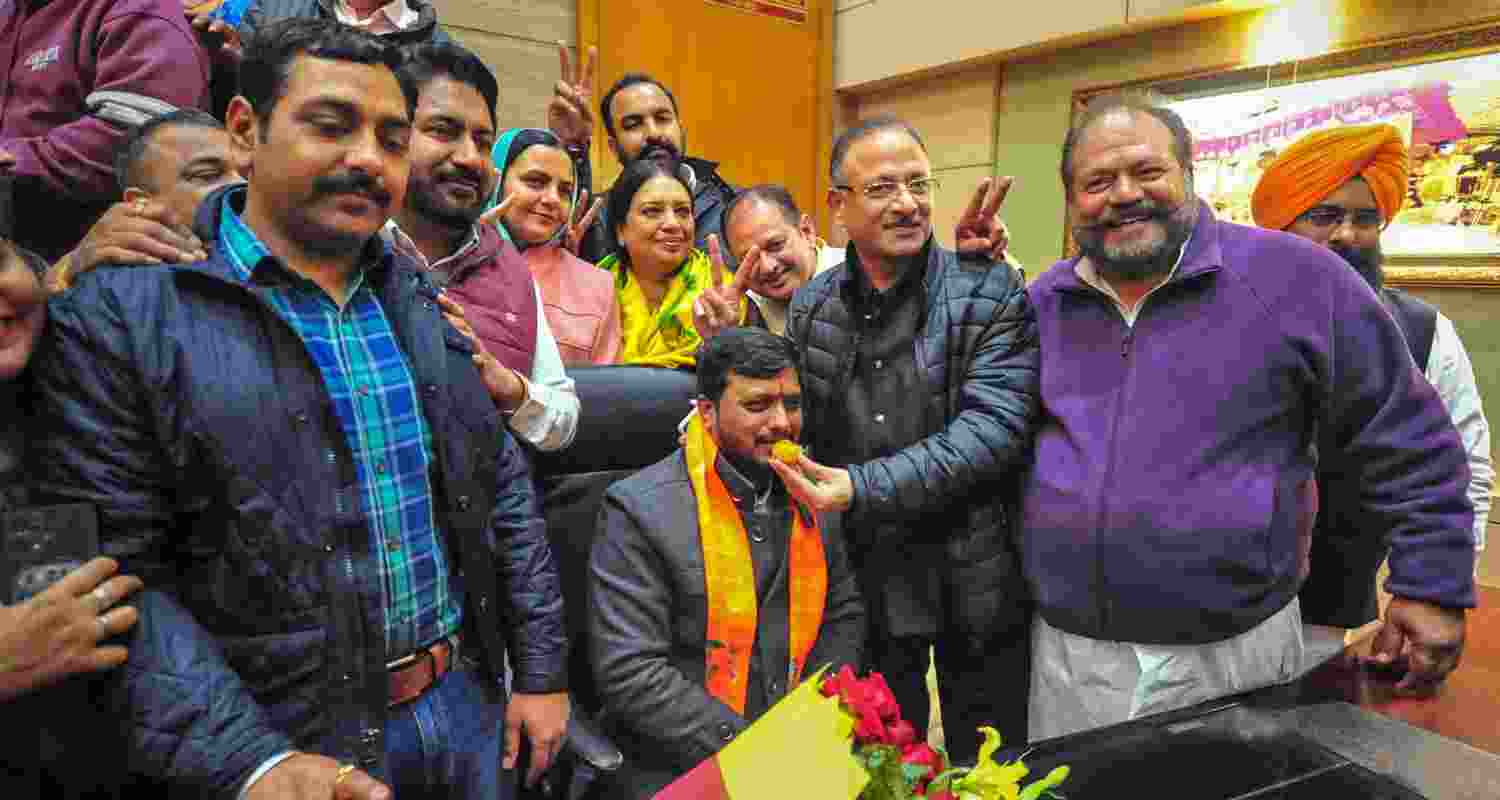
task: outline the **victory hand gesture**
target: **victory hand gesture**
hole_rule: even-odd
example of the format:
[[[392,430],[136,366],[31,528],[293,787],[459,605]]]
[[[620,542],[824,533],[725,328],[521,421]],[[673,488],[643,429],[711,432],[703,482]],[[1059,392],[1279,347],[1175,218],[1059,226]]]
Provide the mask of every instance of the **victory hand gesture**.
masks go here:
[[[997,179],[986,178],[981,181],[966,210],[959,220],[955,230],[955,249],[962,255],[973,258],[988,258],[996,263],[1002,261],[1008,244],[1008,233],[1004,224],[998,217],[998,212],[1013,183],[1013,177],[1002,177]]]
[[[577,206],[573,210],[572,216],[576,216],[578,211],[583,208],[588,208],[578,220],[568,225],[564,245],[569,252],[577,255],[583,240],[595,220],[603,202],[603,198],[597,197],[589,204],[590,191],[584,188]]]
[[[571,63],[567,44],[559,43],[561,74],[554,87],[554,95],[547,108],[548,127],[567,146],[587,146],[591,138],[594,122],[592,107],[593,74],[596,61],[596,48],[589,46],[586,57],[581,57],[575,72]]]
[[[738,325],[741,317],[741,309],[750,276],[760,260],[760,248],[756,245],[747,253],[731,283],[726,286],[724,277],[725,267],[718,236],[711,234],[706,242],[712,267],[712,285],[704,290],[694,301],[693,312],[694,325],[704,342],[726,329]]]

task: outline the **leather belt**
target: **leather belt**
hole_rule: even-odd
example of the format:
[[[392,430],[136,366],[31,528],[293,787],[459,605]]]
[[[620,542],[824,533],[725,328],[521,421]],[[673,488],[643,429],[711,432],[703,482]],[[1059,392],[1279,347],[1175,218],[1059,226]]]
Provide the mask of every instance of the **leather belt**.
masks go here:
[[[457,654],[459,638],[456,634],[439,640],[433,644],[387,664],[389,685],[388,707],[394,707],[415,700],[451,669]]]

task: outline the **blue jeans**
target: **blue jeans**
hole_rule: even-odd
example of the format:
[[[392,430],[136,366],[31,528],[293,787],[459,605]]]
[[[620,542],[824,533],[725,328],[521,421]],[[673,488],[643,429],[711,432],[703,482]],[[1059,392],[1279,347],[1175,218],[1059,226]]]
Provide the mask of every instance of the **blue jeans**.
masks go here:
[[[423,798],[462,800],[511,800],[515,792],[515,773],[501,769],[504,731],[505,702],[488,702],[475,669],[462,660],[418,699],[389,710],[387,717],[386,743],[388,776],[377,776],[390,786],[396,798],[407,800]]]

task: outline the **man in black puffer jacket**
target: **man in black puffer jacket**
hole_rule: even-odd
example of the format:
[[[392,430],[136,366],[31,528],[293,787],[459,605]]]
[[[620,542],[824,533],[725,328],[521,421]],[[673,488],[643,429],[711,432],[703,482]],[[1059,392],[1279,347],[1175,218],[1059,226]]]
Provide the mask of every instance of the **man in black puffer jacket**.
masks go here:
[[[936,185],[920,134],[899,119],[876,117],[845,133],[834,144],[832,166],[835,220],[851,235],[844,265],[816,276],[792,298],[787,333],[801,348],[806,425],[813,457],[838,469],[804,459],[801,473],[778,464],[774,467],[802,501],[822,512],[842,512],[844,532],[871,618],[867,665],[885,674],[908,720],[925,728],[929,705],[924,681],[929,647],[934,649],[945,739],[955,763],[971,763],[977,754],[979,725],[995,726],[1009,745],[1025,741],[1029,672],[1029,598],[1019,567],[1015,533],[1017,480],[1028,463],[1038,412],[1039,353],[1034,320],[1019,273],[1002,264],[967,263],[932,240],[930,211]],[[984,205],[976,201],[959,225],[958,239],[998,233],[996,184]]]
[[[511,766],[523,732],[531,741],[532,769],[543,769],[559,745],[568,714],[565,632],[559,572],[546,539],[526,457],[504,425],[474,363],[472,344],[445,320],[426,273],[387,248],[376,233],[404,198],[414,89],[398,80],[396,48],[369,34],[318,20],[287,20],[251,42],[226,127],[252,164],[250,183],[210,194],[199,209],[195,230],[212,254],[199,264],[98,270],[53,301],[35,378],[46,415],[37,443],[37,491],[45,498],[98,506],[103,548],[173,604],[156,603],[123,676],[127,749],[132,769],[189,796],[264,798],[386,795],[382,780],[401,797],[508,798]],[[502,684],[507,659],[512,673],[509,699]]]

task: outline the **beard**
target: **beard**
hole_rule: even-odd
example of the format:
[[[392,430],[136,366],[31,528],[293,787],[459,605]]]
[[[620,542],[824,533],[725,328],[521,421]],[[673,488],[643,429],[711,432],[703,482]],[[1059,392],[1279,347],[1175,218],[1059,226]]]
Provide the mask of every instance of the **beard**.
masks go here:
[[[1185,200],[1175,208],[1167,208],[1156,202],[1144,199],[1130,206],[1110,209],[1106,216],[1094,223],[1074,225],[1073,235],[1081,253],[1088,258],[1102,277],[1133,281],[1164,275],[1170,272],[1182,245],[1190,236],[1197,219],[1198,207],[1189,185]],[[1160,227],[1161,235],[1122,245],[1109,245],[1104,242],[1107,231],[1121,220],[1144,216],[1144,223],[1154,223]]]
[[[469,207],[456,207],[444,198],[439,184],[452,178],[452,174],[411,179],[408,191],[408,201],[413,211],[434,223],[456,231],[467,230],[475,224],[484,211],[485,200],[482,181],[477,181],[479,188],[476,192],[476,201]]]
[[[1346,261],[1378,293],[1383,285],[1383,252],[1378,241],[1372,248],[1360,248],[1349,246],[1329,246],[1332,250]]]

